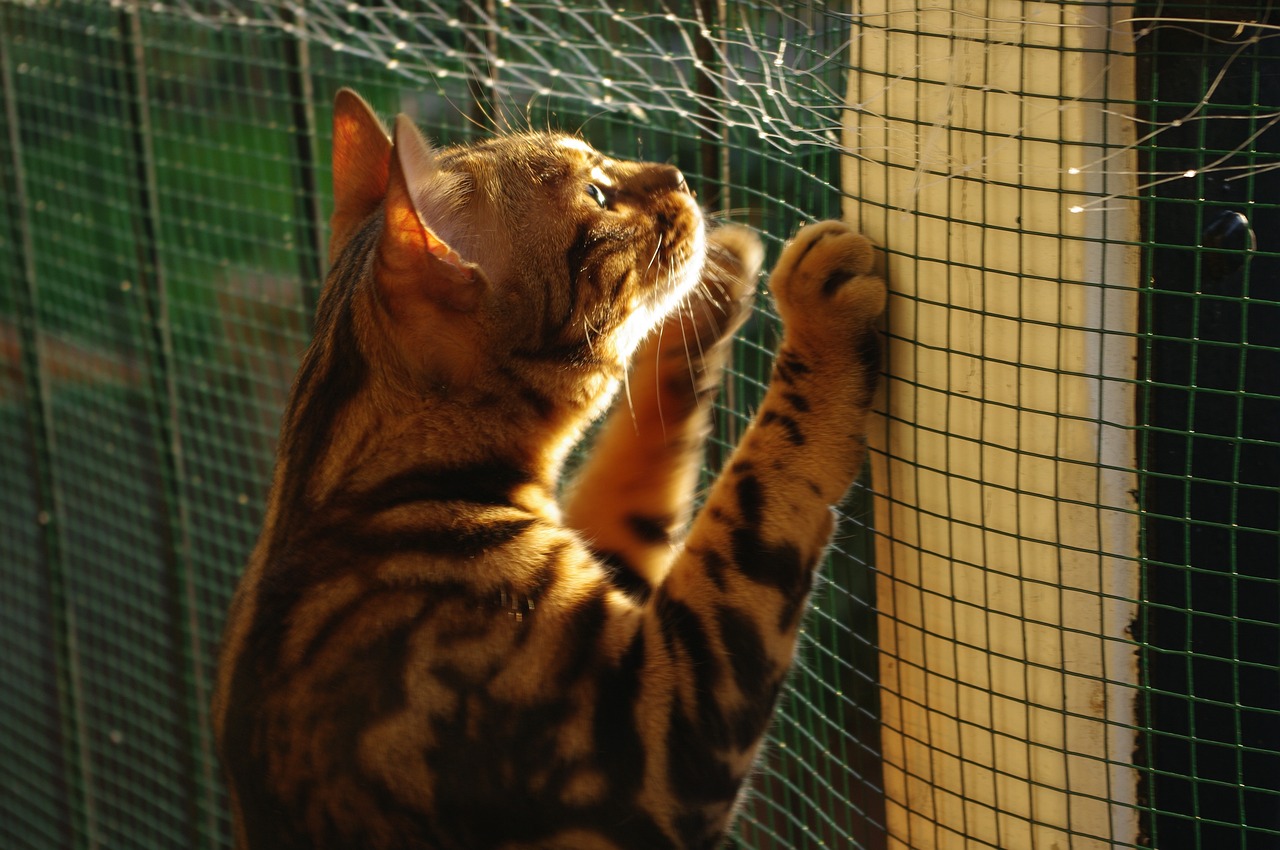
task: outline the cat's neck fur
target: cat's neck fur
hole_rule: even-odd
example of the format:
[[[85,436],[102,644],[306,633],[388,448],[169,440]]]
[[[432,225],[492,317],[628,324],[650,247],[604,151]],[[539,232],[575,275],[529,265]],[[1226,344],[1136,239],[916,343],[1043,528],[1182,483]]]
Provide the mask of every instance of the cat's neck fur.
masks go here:
[[[286,414],[289,435],[323,433],[322,437],[304,441],[290,437],[281,450],[269,511],[273,516],[283,509],[297,521],[345,495],[369,492],[394,476],[417,470],[503,467],[542,494],[530,503],[540,512],[554,514],[556,485],[567,454],[616,393],[624,362],[612,351],[609,360],[551,371],[535,361],[522,366],[504,356],[479,363],[465,381],[424,382],[397,368],[372,369],[366,364],[395,362],[385,334],[353,322],[351,349],[342,352],[321,343],[307,353],[300,375],[313,375],[311,385],[301,376]],[[341,397],[341,389],[327,386],[325,382],[341,383],[341,371],[360,372],[359,384],[350,397],[329,408],[307,400]],[[357,309],[335,308],[331,322],[352,322],[354,316],[376,315],[376,311],[358,307],[359,299],[374,297],[368,288],[357,288],[348,303]],[[335,370],[334,362],[348,360]]]
[[[489,375],[470,385],[444,385],[426,388],[420,393],[409,392],[384,375],[373,376],[364,389],[335,417],[330,441],[321,464],[324,474],[313,477],[308,501],[321,504],[346,491],[364,492],[406,469],[504,466],[544,490],[549,497],[554,493],[564,460],[587,426],[616,391],[617,379],[593,375],[594,394],[579,385],[579,396],[546,410],[533,403],[511,404],[523,391],[515,377]],[[467,441],[457,440],[457,434],[467,434]]]

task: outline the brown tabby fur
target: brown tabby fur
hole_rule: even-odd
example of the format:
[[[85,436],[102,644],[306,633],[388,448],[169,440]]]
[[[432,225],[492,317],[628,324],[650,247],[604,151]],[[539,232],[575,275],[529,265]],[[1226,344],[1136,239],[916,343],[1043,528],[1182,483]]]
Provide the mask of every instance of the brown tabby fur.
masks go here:
[[[443,850],[668,850],[719,846],[787,673],[814,570],[833,532],[832,510],[863,464],[865,420],[876,374],[883,285],[870,272],[871,245],[836,221],[807,226],[784,251],[770,282],[785,332],[765,401],[697,517],[687,525],[710,411],[733,333],[748,312],[762,250],[745,230],[725,227],[705,236],[699,209],[673,166],[614,161],[565,136],[528,133],[433,153],[403,116],[391,141],[364,101],[344,89],[335,111],[332,267],[285,418],[265,525],[229,614],[213,714],[241,848],[427,848]],[[627,395],[604,424],[591,456],[558,505],[557,480],[567,453],[620,385],[635,349]]]

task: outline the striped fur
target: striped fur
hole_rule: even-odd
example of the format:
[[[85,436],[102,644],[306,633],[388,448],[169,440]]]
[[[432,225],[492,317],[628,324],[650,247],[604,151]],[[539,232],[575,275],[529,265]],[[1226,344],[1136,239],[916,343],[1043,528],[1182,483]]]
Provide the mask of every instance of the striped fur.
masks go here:
[[[835,221],[806,227],[784,251],[770,281],[785,331],[765,401],[696,518],[690,511],[711,405],[733,334],[749,311],[761,250],[746,230],[725,227],[705,236],[700,213],[675,168],[610,160],[574,139],[543,133],[433,152],[402,117],[391,140],[363,101],[344,90],[335,108],[333,265],[285,417],[264,528],[229,612],[214,707],[215,730],[228,779],[239,848],[429,848],[433,850],[682,850],[718,847],[786,676],[815,567],[833,531],[831,510],[861,468],[866,413],[877,369],[875,323],[885,300],[866,241]],[[628,392],[602,425],[590,457],[558,501],[560,471],[567,453],[627,376]]]

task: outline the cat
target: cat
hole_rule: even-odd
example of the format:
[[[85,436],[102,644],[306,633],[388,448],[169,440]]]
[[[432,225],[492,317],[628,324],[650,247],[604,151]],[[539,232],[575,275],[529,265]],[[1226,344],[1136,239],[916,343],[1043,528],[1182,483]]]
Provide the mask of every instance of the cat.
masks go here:
[[[403,114],[390,136],[366,102],[344,88],[334,102],[332,266],[287,408],[263,530],[231,603],[212,714],[240,849],[427,848],[434,850],[682,850],[720,846],[778,699],[817,565],[834,531],[833,509],[860,470],[880,347],[877,321],[886,301],[869,242],[838,221],[807,225],[784,249],[769,282],[785,330],[762,405],[696,517],[690,516],[712,404],[737,329],[750,312],[763,248],[745,227],[708,229],[683,175],[672,165],[626,162],[602,155],[575,136],[524,132],[435,151]],[[558,480],[568,453],[624,384],[587,457],[558,500]]]

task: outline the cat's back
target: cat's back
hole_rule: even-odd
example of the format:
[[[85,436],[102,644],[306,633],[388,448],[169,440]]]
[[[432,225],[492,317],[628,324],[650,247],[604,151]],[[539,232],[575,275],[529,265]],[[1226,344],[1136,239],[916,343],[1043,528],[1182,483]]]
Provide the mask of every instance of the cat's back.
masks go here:
[[[311,562],[312,572],[332,574],[314,583],[271,577],[261,581],[241,655],[245,660],[230,686],[233,698],[222,729],[223,759],[239,793],[241,819],[248,847],[604,850],[672,847],[662,831],[634,805],[644,783],[644,744],[635,722],[645,641],[628,599],[612,589],[585,550],[566,535],[533,524],[504,546],[465,562],[366,551],[355,570]],[[512,558],[501,586],[489,586],[482,578],[502,557]],[[466,583],[451,577],[469,565],[482,579]]]

